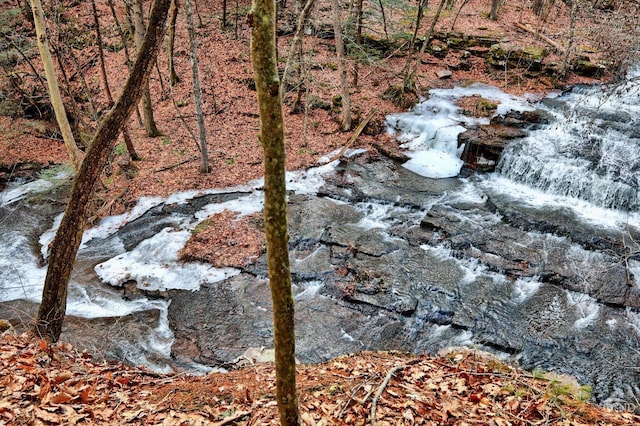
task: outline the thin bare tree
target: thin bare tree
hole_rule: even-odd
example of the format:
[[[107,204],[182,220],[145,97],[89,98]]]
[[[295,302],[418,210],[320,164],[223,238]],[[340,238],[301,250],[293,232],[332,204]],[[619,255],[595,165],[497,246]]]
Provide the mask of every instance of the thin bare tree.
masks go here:
[[[76,172],[80,169],[83,155],[77,146],[65,110],[57,80],[47,37],[43,10],[40,0],[31,0],[31,6],[36,32],[38,49],[43,62],[51,103],[66,147],[73,167]]]
[[[56,342],[60,336],[66,311],[68,284],[73,266],[81,241],[87,217],[87,207],[94,188],[113,148],[121,126],[125,123],[139,101],[144,87],[157,57],[158,48],[165,33],[165,26],[170,0],[155,0],[152,9],[149,20],[150,24],[133,68],[120,96],[109,113],[102,121],[93,138],[80,169],[74,178],[70,198],[50,250],[49,262],[42,295],[42,301],[39,307],[35,331],[41,337],[51,342]]]
[[[176,24],[179,8],[179,4],[178,0],[173,0],[170,7],[169,16],[168,32],[167,49],[167,53],[169,76],[170,85],[173,86],[177,84],[181,80],[175,70],[174,57],[174,52],[175,38]]]
[[[189,36],[191,60],[194,96],[196,116],[199,132],[199,145],[201,156],[201,160],[200,173],[209,173],[208,154],[204,116],[202,106],[202,94],[199,75],[197,53],[197,42],[193,14],[192,0],[186,0],[186,6],[187,28]]]
[[[110,109],[113,106],[114,102],[109,83],[105,65],[104,54],[99,18],[95,0],[91,0],[94,20],[94,23],[96,27],[96,35],[98,48],[101,78]],[[136,161],[140,160],[140,156],[136,152],[127,127],[126,122],[122,127],[122,132],[126,147],[128,151],[131,160]]]
[[[143,92],[142,101],[142,112],[145,129],[147,136],[152,137],[156,137],[161,135],[161,133],[158,129],[153,114],[153,107],[149,88],[148,79]],[[146,29],[144,21],[143,7],[142,0],[136,0],[131,4],[133,12],[134,39],[138,52],[140,51]]]
[[[338,62],[338,69],[340,76],[341,98],[342,108],[340,124],[341,131],[349,131],[352,125],[351,110],[351,99],[349,90],[350,90],[347,77],[347,69],[346,56],[343,37],[342,22],[340,10],[339,0],[332,0],[332,6],[334,15],[333,23],[335,38],[336,51]]]
[[[299,424],[299,415],[296,382],[294,305],[289,258],[286,201],[284,123],[277,62],[275,30],[276,22],[276,6],[274,0],[253,0],[253,5],[249,17],[252,28],[251,43],[251,58],[253,67],[260,114],[260,139],[264,153],[264,213],[267,259],[273,310],[276,379],[276,397],[282,426],[294,426]]]

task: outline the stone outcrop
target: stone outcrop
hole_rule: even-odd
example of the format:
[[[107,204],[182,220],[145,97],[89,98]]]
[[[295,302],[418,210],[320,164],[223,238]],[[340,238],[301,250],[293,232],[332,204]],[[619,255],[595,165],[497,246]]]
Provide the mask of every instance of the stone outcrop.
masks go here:
[[[458,136],[458,146],[464,145],[462,159],[465,163],[465,167],[481,172],[489,172],[494,171],[501,154],[506,144],[511,141],[526,136],[525,130],[549,122],[548,113],[541,110],[523,112],[511,111],[505,114],[493,117],[489,125],[479,125],[469,129]]]
[[[489,55],[487,59],[488,63],[497,68],[503,69],[516,68],[525,68],[533,70],[541,70],[543,61],[550,52],[545,47],[528,45],[522,45],[510,42],[498,43],[491,46]]]

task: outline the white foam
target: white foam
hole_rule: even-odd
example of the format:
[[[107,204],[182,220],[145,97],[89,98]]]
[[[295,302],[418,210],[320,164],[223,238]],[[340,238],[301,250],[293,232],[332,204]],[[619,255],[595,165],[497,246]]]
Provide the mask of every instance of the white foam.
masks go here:
[[[575,309],[576,316],[577,318],[574,323],[575,328],[582,329],[594,324],[598,318],[600,313],[600,306],[595,299],[584,294],[567,291],[567,304]]]
[[[205,264],[178,261],[178,253],[184,246],[190,235],[189,231],[176,231],[171,228],[165,228],[154,236],[140,243],[136,248],[131,251],[117,256],[96,266],[95,271],[101,280],[115,286],[120,286],[130,280],[135,280],[139,288],[146,290],[161,290],[174,289],[197,290],[201,284],[217,282],[238,274],[239,270],[231,268],[215,268]]]
[[[304,283],[304,289],[295,295],[295,301],[303,300],[308,299],[306,300],[312,299],[318,294],[323,287],[324,283],[320,281],[315,281],[311,282]],[[296,287],[302,287],[299,283]]]
[[[527,278],[520,278],[515,281],[513,291],[514,297],[513,301],[517,304],[520,304],[530,298],[537,293],[542,283],[540,282],[538,277],[529,277]]]
[[[14,232],[7,232],[0,234],[0,301],[7,301],[19,299],[27,300],[38,303],[41,299],[42,288],[46,274],[46,268],[38,267],[38,259],[33,255],[27,238]]]
[[[515,201],[540,209],[560,209],[569,208],[580,220],[613,229],[626,231],[629,226],[640,230],[640,212],[628,212],[600,207],[581,199],[544,192],[526,185],[517,183],[500,175],[492,174],[485,179],[483,186],[488,190],[499,189],[500,194],[511,198]]]
[[[11,182],[4,191],[0,192],[0,207],[6,207],[24,198],[30,194],[42,193],[50,189],[56,181],[61,181],[72,176],[73,174],[70,170],[63,168],[54,168],[40,175],[43,177],[27,183]]]

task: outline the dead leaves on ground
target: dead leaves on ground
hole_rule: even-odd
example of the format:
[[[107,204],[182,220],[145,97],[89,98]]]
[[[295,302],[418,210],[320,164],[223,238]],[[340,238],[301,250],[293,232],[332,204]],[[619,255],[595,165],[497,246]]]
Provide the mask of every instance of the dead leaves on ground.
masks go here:
[[[487,354],[461,349],[437,358],[389,353],[365,353],[343,357],[318,365],[299,366],[298,381],[301,421],[305,425],[369,424],[388,425],[450,424],[455,425],[479,424],[494,425],[619,425],[638,424],[640,417],[627,412],[616,412],[591,406],[583,401],[578,387],[557,377],[534,376],[511,367]],[[225,425],[261,425],[278,424],[273,364],[259,364],[227,373],[213,373],[203,377],[180,375],[167,376],[118,364],[96,363],[87,353],[76,353],[68,344],[50,345],[34,337],[6,335],[0,338],[0,424],[33,425],[64,424]]]

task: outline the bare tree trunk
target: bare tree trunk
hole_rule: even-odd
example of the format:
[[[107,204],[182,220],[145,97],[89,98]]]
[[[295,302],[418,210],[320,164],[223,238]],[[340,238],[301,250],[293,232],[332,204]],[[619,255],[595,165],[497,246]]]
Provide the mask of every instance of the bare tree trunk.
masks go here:
[[[114,102],[110,88],[106,71],[100,25],[95,0],[91,0],[95,26],[96,24],[96,34],[98,47],[101,76],[106,97],[110,108],[113,106]],[[140,158],[136,151],[128,131],[126,122],[122,127],[122,131],[126,146],[130,156],[131,160],[138,161]]]
[[[575,27],[577,15],[578,7],[578,1],[574,0],[571,7],[570,20],[570,30],[567,48],[566,49],[562,63],[559,73],[562,79],[566,79],[567,72],[569,67],[569,62],[572,52],[575,39]]]
[[[498,17],[498,11],[501,5],[502,1],[503,0],[492,0],[491,4],[491,8],[489,16],[490,21],[491,20],[496,21]]]
[[[48,44],[44,19],[44,14],[40,0],[31,0],[32,12],[34,20],[37,38],[37,44],[43,63],[52,106],[72,164],[76,173],[79,169],[82,161],[82,153],[77,146],[65,111],[56,77],[52,58]]]
[[[387,24],[387,21],[385,11],[382,0],[378,0],[381,12],[383,23],[383,28],[387,42],[389,39]]]
[[[175,35],[176,23],[179,9],[179,5],[178,0],[172,0],[171,7],[169,13],[168,38],[167,54],[168,60],[169,78],[171,86],[175,86],[180,80],[180,79],[175,70],[174,57],[173,59],[174,53]]]
[[[153,108],[150,93],[148,81],[146,82],[142,97],[142,112],[145,129],[147,136],[152,137],[156,137],[161,134],[157,127],[153,114]],[[146,29],[144,22],[144,20],[142,0],[135,0],[132,5],[133,9],[133,21],[135,29],[134,39],[138,52],[140,51]]]
[[[133,64],[131,58],[127,44],[127,37],[124,30],[123,30],[114,7],[113,0],[108,0],[108,3],[119,35],[122,43],[125,54],[126,64],[130,73]],[[139,110],[136,106],[136,110],[135,110],[138,122],[141,125],[143,125],[142,118]],[[131,10],[126,0],[125,3],[127,10]]]
[[[421,47],[418,58],[414,63],[410,73],[407,80],[415,86],[416,79],[415,77],[420,64],[420,61],[423,56],[426,49],[429,44],[435,30],[435,27],[440,17],[441,12],[445,3],[448,0],[441,0],[438,6],[436,13],[433,18],[429,29],[427,33],[425,34],[423,44]]]
[[[197,44],[195,28],[193,16],[192,0],[186,0],[186,6],[187,24],[190,46],[194,96],[195,104],[196,116],[198,124],[199,134],[199,146],[201,154],[201,165],[200,169],[201,173],[209,173],[208,152],[206,138],[206,131],[204,121],[204,116],[202,108],[202,96],[199,75],[197,53]]]
[[[292,290],[288,246],[287,215],[286,211],[285,150],[282,107],[275,41],[275,33],[276,9],[274,0],[253,0],[252,10],[249,17],[252,28],[251,45],[251,54],[259,106],[261,126],[260,131],[260,140],[264,149],[265,181],[265,191],[264,212],[268,267],[273,309],[276,380],[276,395],[280,416],[280,423],[284,426],[299,425],[299,416],[296,383],[294,303]]]
[[[403,81],[403,90],[406,92],[411,92],[415,91],[415,81],[410,81],[411,73],[411,67],[413,60],[414,51],[418,33],[419,31],[423,14],[424,8],[426,4],[426,0],[419,0],[415,26],[414,31],[410,40],[408,50],[406,61],[402,71]]]
[[[453,31],[459,15],[466,4],[467,4],[469,0],[463,0],[454,17],[451,27],[451,31]]]
[[[295,60],[293,58],[297,55],[296,63],[298,80],[294,85],[297,89],[297,95],[292,107],[293,111],[298,111],[300,107],[301,97],[301,83],[303,72],[303,60],[302,37],[304,25],[315,2],[315,0],[307,0],[304,6],[299,12],[296,30],[291,45],[283,73],[281,87],[281,91],[290,84],[288,81],[291,67],[291,63]],[[282,92],[281,96],[285,95]]]
[[[54,342],[59,339],[66,310],[67,289],[74,261],[81,242],[86,218],[88,201],[112,150],[121,126],[125,123],[138,102],[157,56],[157,52],[165,31],[165,26],[170,0],[155,0],[150,17],[150,25],[131,73],[121,95],[110,112],[102,121],[86,154],[86,158],[74,179],[70,199],[51,247],[49,263],[35,329],[37,334],[49,341]]]
[[[356,0],[356,44],[358,47],[362,45],[362,32],[363,10],[363,0]],[[359,70],[359,65],[357,59],[354,63],[353,88],[358,86]]]
[[[110,89],[107,76],[104,58],[104,53],[99,19],[96,5],[95,0],[91,0],[96,36],[100,69],[100,73],[103,85],[110,109],[113,104],[113,98]]]
[[[352,123],[351,116],[351,102],[347,77],[347,68],[342,30],[342,24],[340,10],[339,0],[332,0],[332,6],[334,13],[334,27],[336,50],[338,61],[338,68],[340,75],[341,96],[342,100],[341,127],[340,125],[342,131],[350,131]]]

